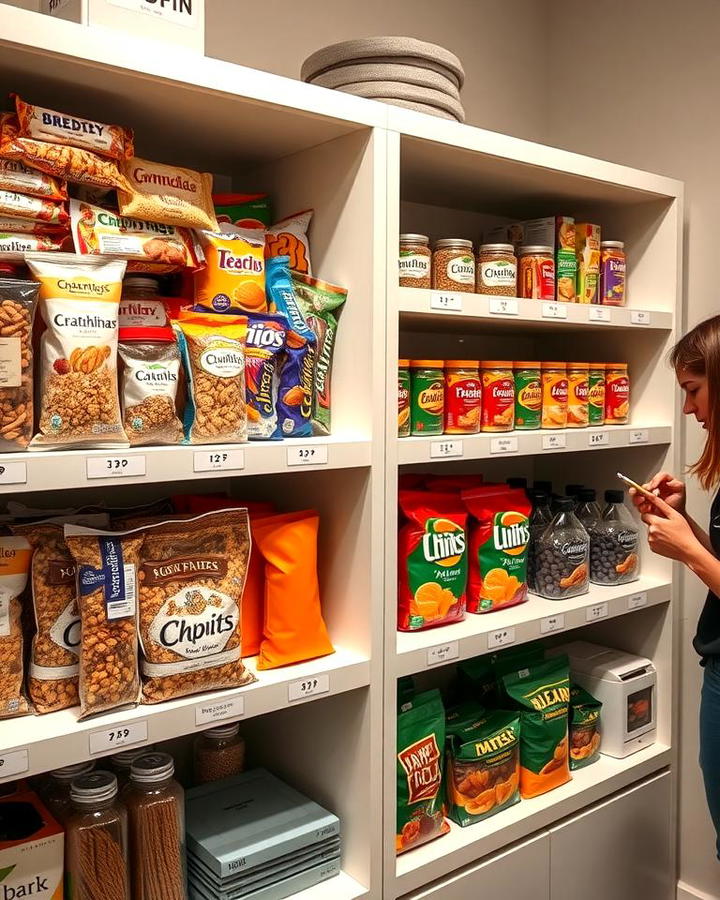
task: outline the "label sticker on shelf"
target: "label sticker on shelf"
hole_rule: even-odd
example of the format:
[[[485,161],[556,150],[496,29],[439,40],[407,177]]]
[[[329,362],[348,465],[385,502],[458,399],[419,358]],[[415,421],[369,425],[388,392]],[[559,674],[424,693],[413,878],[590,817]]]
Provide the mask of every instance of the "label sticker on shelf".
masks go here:
[[[287,452],[287,465],[292,466],[315,465],[326,465],[328,462],[328,446],[323,444],[312,446],[288,447]]]
[[[640,593],[634,594],[628,597],[627,606],[628,610],[632,610],[646,606],[648,597],[646,592],[642,592]]]
[[[88,479],[105,478],[139,477],[146,476],[146,457],[142,455],[134,455],[130,456],[89,457],[86,461],[86,474]]]
[[[445,663],[459,658],[459,645],[458,641],[452,641],[447,643],[428,649],[427,654],[427,666],[429,667]]]
[[[141,744],[147,741],[148,737],[147,720],[143,720],[123,725],[119,725],[105,730],[89,733],[89,753],[92,755],[104,753],[120,748]]]
[[[462,457],[464,452],[463,443],[461,440],[452,440],[448,441],[432,441],[430,448],[430,459],[457,457]]]
[[[507,437],[505,438],[493,438],[490,442],[490,454],[505,454],[518,452],[518,437]]]
[[[630,310],[630,320],[632,325],[649,326],[651,323],[651,313],[643,310]]]
[[[220,471],[235,471],[244,469],[244,451],[239,449],[228,449],[226,450],[200,450],[194,452],[193,463],[193,468],[194,472]]]
[[[609,432],[605,431],[600,431],[596,432],[590,432],[588,436],[588,446],[592,448],[596,447],[607,446],[609,445]]]
[[[559,613],[541,619],[540,624],[540,633],[543,635],[563,630],[565,627],[565,618],[564,613]]]
[[[0,485],[21,484],[27,483],[27,467],[25,462],[5,462],[0,465]]]
[[[547,435],[543,435],[542,440],[542,450],[554,450],[566,448],[566,436],[563,434],[549,434]]]
[[[567,307],[564,303],[552,302],[543,302],[542,307],[542,318],[559,319],[568,319],[568,311]]]
[[[629,432],[628,442],[630,445],[641,444],[645,444],[649,442],[649,430],[638,430]]]
[[[0,757],[0,779],[10,778],[24,773],[29,770],[29,751],[26,749],[22,749],[3,753]]]
[[[506,628],[496,630],[488,634],[488,649],[493,649],[510,645],[515,643],[515,628],[511,626]]]
[[[519,307],[518,300],[514,298],[494,297],[490,297],[488,303],[489,313],[497,315],[515,316],[519,315]]]
[[[319,674],[321,675],[312,676],[305,679],[290,683],[288,687],[288,702],[293,702],[314,696],[329,693],[330,689],[329,674]]]
[[[612,314],[610,308],[601,306],[591,306],[588,311],[588,319],[590,322],[609,323],[612,321]]]
[[[592,622],[608,617],[608,603],[604,602],[587,608],[586,613],[586,622]]]
[[[430,309],[437,310],[455,311],[459,312],[463,310],[463,298],[461,293],[441,293],[431,292],[430,305]]]
[[[227,700],[208,703],[198,705],[195,710],[195,724],[198,726],[221,721],[238,719],[244,717],[244,698],[240,697],[235,697]]]

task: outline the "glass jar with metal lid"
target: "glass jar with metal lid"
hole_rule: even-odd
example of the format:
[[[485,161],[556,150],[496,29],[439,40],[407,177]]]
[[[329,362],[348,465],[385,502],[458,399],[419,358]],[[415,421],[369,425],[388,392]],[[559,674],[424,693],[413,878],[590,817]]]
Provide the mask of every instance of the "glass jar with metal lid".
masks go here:
[[[95,767],[94,761],[86,761],[69,765],[50,772],[49,782],[43,796],[43,800],[51,813],[60,823],[64,823],[73,807],[70,797],[72,781],[82,775],[92,772]]]
[[[519,265],[518,292],[521,297],[551,301],[555,300],[555,266],[553,248],[549,246],[539,245],[525,245],[520,248],[519,255]]]
[[[425,235],[412,233],[400,234],[399,257],[399,286],[426,288],[431,288],[431,261],[432,255],[429,245],[429,237]]]
[[[600,301],[603,305],[616,306],[624,306],[626,302],[626,257],[624,249],[624,243],[620,241],[602,241],[600,247]]]
[[[154,749],[153,745],[147,745],[143,747],[125,750],[112,755],[110,758],[110,765],[118,780],[119,791],[127,784],[130,778],[130,771],[133,763],[139,758],[150,752]]]
[[[432,289],[474,293],[476,280],[475,273],[475,261],[472,241],[462,239],[453,238],[438,240],[433,248],[432,263]]]
[[[480,246],[478,253],[476,272],[476,288],[478,293],[503,296],[517,296],[517,259],[513,245],[504,243],[488,243]]]
[[[241,773],[244,769],[245,753],[245,741],[239,733],[239,723],[235,722],[207,730],[196,737],[194,744],[194,771],[196,784],[203,784]]]

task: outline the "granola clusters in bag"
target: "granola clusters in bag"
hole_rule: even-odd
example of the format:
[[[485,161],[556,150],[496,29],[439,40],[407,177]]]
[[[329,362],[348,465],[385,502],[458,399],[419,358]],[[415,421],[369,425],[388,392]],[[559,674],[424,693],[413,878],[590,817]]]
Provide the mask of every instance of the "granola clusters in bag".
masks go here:
[[[215,231],[218,227],[212,201],[212,175],[134,157],[121,162],[121,168],[126,186],[119,189],[118,196],[120,215],[146,220],[163,222],[170,225]]]
[[[22,691],[23,675],[23,636],[21,622],[21,607],[20,598],[26,586],[30,562],[31,550],[28,542],[23,536],[0,536],[0,719],[24,714],[29,711],[27,701]]]
[[[38,285],[32,282],[10,279],[0,279],[0,452],[26,448],[32,436],[33,420],[33,371],[32,328],[38,293]]]

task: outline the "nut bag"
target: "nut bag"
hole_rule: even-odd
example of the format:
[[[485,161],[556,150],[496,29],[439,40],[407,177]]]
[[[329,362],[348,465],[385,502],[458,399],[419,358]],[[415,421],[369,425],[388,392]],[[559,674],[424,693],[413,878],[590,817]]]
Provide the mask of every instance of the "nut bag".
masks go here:
[[[121,161],[121,170],[126,185],[118,189],[119,212],[122,216],[160,222],[173,226],[218,231],[211,197],[213,175],[175,166],[166,165],[135,157]]]
[[[405,700],[397,718],[397,733],[396,756],[397,786],[396,853],[401,853],[447,833],[450,829],[443,815],[443,788],[445,729],[444,709],[439,690],[434,689]]]
[[[41,339],[40,408],[39,430],[30,445],[31,449],[42,449],[55,446],[114,448],[127,445],[127,437],[123,429],[118,394],[117,367],[118,312],[125,261],[112,261],[99,257],[91,258],[62,253],[28,254],[26,259],[31,272],[40,282],[40,309],[46,328]]]
[[[531,505],[524,490],[519,488],[509,488],[503,485],[488,485],[461,492],[462,499],[471,517],[469,527],[469,549],[468,612],[484,613],[522,603],[527,599],[527,564]]]
[[[314,211],[310,209],[287,217],[268,229],[266,237],[265,252],[266,258],[285,256],[289,257],[289,266],[293,271],[310,275],[311,271],[309,244],[307,232]]]
[[[230,509],[205,514],[189,520],[165,522],[146,528],[139,576],[140,638],[142,650],[143,702],[152,703],[205,691],[242,686],[256,680],[243,666],[241,655],[241,603],[250,555],[250,535],[247,509]]]
[[[33,363],[32,328],[38,295],[39,285],[35,282],[2,278],[0,282],[0,451],[6,452],[26,448],[32,437],[33,421]]]
[[[420,491],[399,490],[399,506],[407,521],[401,527],[398,539],[399,584],[398,589],[398,630],[403,631],[415,631],[463,620],[465,616],[467,565],[466,511],[457,496]]]
[[[23,632],[21,622],[21,605],[20,598],[26,587],[32,551],[26,537],[2,535],[0,539],[0,719],[23,715],[29,711],[28,703],[23,693]]]
[[[520,750],[520,792],[523,799],[535,797],[570,781],[568,745],[568,714],[570,699],[569,664],[567,656],[555,656],[539,662],[518,663],[518,668],[502,676],[501,682],[506,701],[521,713]]]
[[[279,373],[287,339],[287,320],[282,316],[249,313],[245,358],[246,372],[246,390],[248,425],[248,436],[249,440],[268,439],[282,439],[283,435],[278,426],[277,402],[278,396]]]
[[[601,743],[601,717],[602,703],[579,685],[573,684],[570,690],[570,724],[569,728],[570,746],[570,771],[580,769],[595,762],[599,759]]]
[[[196,274],[194,282],[195,309],[215,313],[264,312],[267,308],[265,289],[264,231],[233,228],[231,234],[214,231],[200,231],[199,238],[206,261],[206,267]]]

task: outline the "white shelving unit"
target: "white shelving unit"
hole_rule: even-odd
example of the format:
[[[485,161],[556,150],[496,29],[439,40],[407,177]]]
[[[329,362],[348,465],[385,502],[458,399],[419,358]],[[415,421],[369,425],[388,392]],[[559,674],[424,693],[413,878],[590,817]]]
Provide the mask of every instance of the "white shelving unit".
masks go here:
[[[117,505],[184,491],[226,490],[239,499],[272,499],[281,510],[313,506],[321,512],[320,572],[324,612],[337,653],[329,657],[259,675],[250,687],[143,707],[78,723],[76,711],[0,722],[0,756],[22,767],[13,774],[32,774],[91,756],[91,735],[129,730],[134,742],[156,742],[194,734],[216,704],[230,704],[258,761],[339,814],[343,829],[343,874],[297,896],[296,900],[350,900],[429,896],[431,881],[451,876],[456,896],[467,896],[472,877],[463,870],[523,839],[537,849],[535,833],[673,766],[673,568],[645,552],[641,581],[619,588],[594,588],[584,597],[557,603],[533,597],[518,607],[419,634],[397,634],[395,615],[398,470],[479,471],[500,479],[512,474],[614,487],[618,467],[639,478],[678,461],[674,381],[664,362],[679,320],[682,185],[669,179],[451,123],[158,45],[0,5],[0,87],[47,105],[134,126],[139,155],[213,172],[226,189],[271,191],[278,217],[313,206],[311,253],[315,273],[351,289],[340,323],[333,372],[333,437],[206,448],[188,447],[11,454],[0,457],[0,484],[5,493],[37,505],[52,506],[105,497]],[[569,632],[649,656],[658,670],[658,744],[624,760],[603,759],[562,788],[467,829],[452,828],[447,836],[395,859],[395,679],[404,674],[443,680],[457,660],[543,637],[567,640]],[[574,359],[627,359],[633,382],[633,412],[629,426],[489,436],[396,439],[396,361],[399,355],[459,358],[567,358],[569,345]],[[611,310],[415,290],[397,287],[397,247],[400,230],[476,238],[488,225],[557,212],[586,216],[627,241],[630,306]],[[303,700],[292,700],[301,681],[318,683]]]

